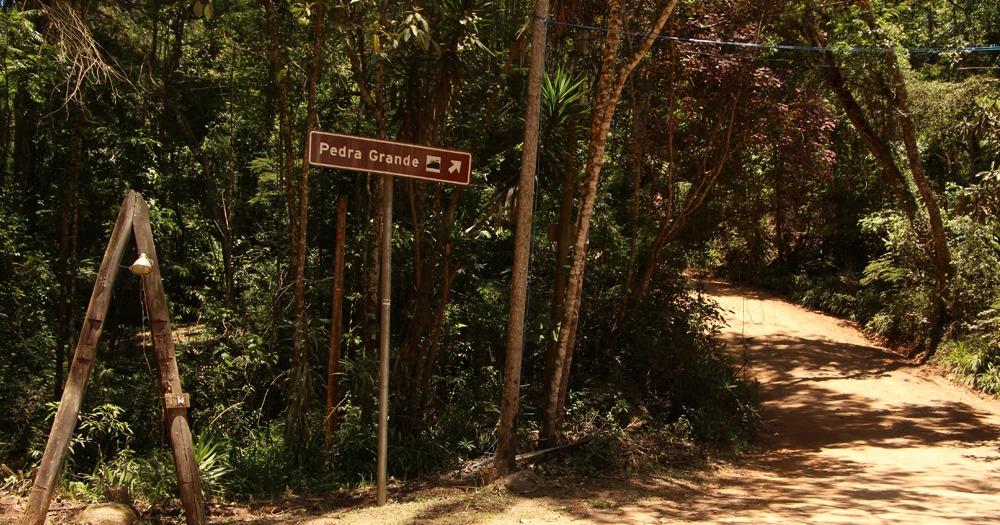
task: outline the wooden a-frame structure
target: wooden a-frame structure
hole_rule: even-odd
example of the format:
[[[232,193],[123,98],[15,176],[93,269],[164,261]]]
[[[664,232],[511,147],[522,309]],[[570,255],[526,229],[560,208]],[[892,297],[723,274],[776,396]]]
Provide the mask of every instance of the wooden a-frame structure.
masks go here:
[[[137,253],[146,255],[151,262],[151,271],[141,277],[149,314],[151,332],[157,361],[157,374],[164,404],[166,426],[173,453],[181,501],[188,525],[205,525],[207,521],[204,499],[186,411],[191,400],[181,387],[171,332],[170,320],[150,223],[148,205],[138,193],[129,190],[122,204],[98,273],[61,399],[21,524],[26,525],[43,525],[65,458],[69,442],[77,421],[86,386],[96,355],[97,346],[111,298],[111,294],[128,241],[134,237]]]

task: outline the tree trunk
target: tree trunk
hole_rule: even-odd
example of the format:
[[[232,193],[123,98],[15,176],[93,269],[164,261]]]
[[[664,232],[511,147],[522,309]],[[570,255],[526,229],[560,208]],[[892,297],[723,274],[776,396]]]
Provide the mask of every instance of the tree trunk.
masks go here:
[[[921,362],[926,362],[935,352],[943,336],[943,331],[947,321],[947,308],[950,292],[950,282],[953,272],[950,251],[944,227],[939,197],[929,182],[918,145],[916,129],[909,106],[909,94],[904,75],[899,66],[899,60],[894,50],[888,48],[885,53],[886,65],[892,81],[894,96],[890,97],[892,101],[912,179],[921,203],[926,213],[931,235],[930,242],[933,268],[937,287],[933,293],[929,332],[924,354],[921,358]],[[865,10],[865,20],[872,31],[880,31],[876,21],[872,7],[868,0],[861,0]]]
[[[8,159],[10,151],[12,132],[13,114],[11,110],[10,91],[10,78],[7,66],[8,58],[8,52],[11,47],[9,40],[9,34],[5,34],[3,49],[0,55],[0,65],[3,69],[0,73],[3,81],[2,88],[2,95],[0,95],[0,185],[6,186],[8,182]]]
[[[786,231],[785,192],[784,193],[785,177],[785,168],[786,164],[783,154],[778,147],[775,151],[777,163],[773,171],[774,181],[773,209],[775,224],[775,243],[777,254],[777,259],[780,264],[786,264],[788,261],[788,247]]]
[[[637,263],[641,200],[642,193],[644,138],[646,124],[645,120],[646,108],[648,104],[649,91],[643,89],[643,100],[635,93],[636,89],[631,89],[630,94],[632,125],[632,131],[629,141],[629,160],[632,172],[632,195],[630,207],[631,230],[629,252],[629,262],[625,289],[629,290],[634,282]]]
[[[342,313],[345,264],[344,258],[346,229],[347,201],[346,197],[341,196],[338,201],[337,224],[335,246],[335,256],[333,272],[333,282],[332,305],[328,361],[326,410],[324,424],[325,445],[329,448],[333,443],[333,434],[337,424],[336,409],[339,402],[339,393],[338,389],[342,335]]]
[[[322,65],[325,36],[324,0],[318,0],[314,5],[312,56],[307,85],[307,97],[306,122],[298,187],[297,249],[294,269],[295,309],[293,331],[293,349],[290,376],[289,405],[287,413],[288,437],[305,440],[308,434],[307,419],[307,407],[312,391],[309,371],[310,347],[308,340],[305,306],[305,263],[307,252],[308,196],[309,188],[309,174],[308,149],[309,135],[316,123],[316,97],[318,76]]]
[[[264,0],[266,15],[266,30],[268,34],[268,50],[270,61],[271,81],[275,94],[279,124],[278,162],[280,175],[285,187],[291,252],[290,257],[290,268],[294,270],[298,256],[298,211],[294,175],[294,154],[287,82],[288,74],[282,50],[281,23],[287,15],[283,9],[280,13],[274,0]],[[286,4],[278,2],[282,7]]]
[[[84,128],[83,108],[76,102],[71,102],[67,107],[73,127],[66,177],[63,190],[63,203],[60,213],[60,224],[61,274],[59,300],[59,327],[56,351],[54,399],[59,399],[62,393],[66,349],[69,343],[69,339],[75,327],[76,277],[78,258],[79,181],[82,164],[82,148]],[[80,100],[85,96],[81,89]]]
[[[37,129],[38,115],[37,105],[32,101],[27,81],[23,80],[17,84],[14,102],[14,135],[13,158],[13,177],[22,189],[26,189],[29,182],[34,180],[36,166],[34,162],[35,146],[35,137]]]
[[[582,287],[582,282],[591,217],[595,203],[600,171],[604,161],[604,150],[613,112],[612,96],[616,69],[615,64],[620,44],[620,32],[623,24],[621,0],[609,0],[611,25],[606,37],[604,56],[592,120],[585,175],[583,200],[579,214],[576,237],[573,249],[573,259],[565,298],[556,351],[553,357],[552,373],[545,386],[543,426],[540,437],[542,446],[554,446],[561,423],[559,399],[561,391],[562,378],[571,359],[568,342],[573,335],[578,318]]]
[[[567,267],[570,243],[573,231],[573,205],[575,200],[576,184],[576,172],[567,170],[563,175],[561,183],[559,217],[557,227],[555,257],[555,275],[550,308],[551,329],[556,330],[562,318],[566,286],[568,279],[568,271]],[[545,375],[547,383],[553,377],[555,358],[558,348],[558,339],[554,338],[547,344],[545,359]]]
[[[515,468],[516,443],[517,437],[516,421],[519,409],[528,279],[533,226],[533,210],[537,162],[541,95],[541,81],[544,69],[546,38],[546,20],[549,10],[549,0],[536,0],[532,30],[532,52],[529,65],[526,114],[521,168],[518,183],[514,252],[505,362],[497,446],[494,462],[496,472],[501,475]]]
[[[234,245],[233,224],[234,204],[237,198],[237,186],[238,172],[235,148],[236,135],[235,122],[235,116],[230,109],[229,120],[229,137],[227,151],[228,162],[224,171],[226,175],[224,182],[224,188],[216,205],[220,211],[221,225],[219,229],[223,253],[223,261],[225,302],[228,308],[234,308],[235,281],[234,270]],[[229,85],[231,93],[238,93],[235,83],[235,71],[237,67],[238,46],[231,42],[230,49]]]
[[[362,353],[367,357],[376,355],[378,348],[379,322],[379,303],[381,257],[380,240],[382,236],[382,201],[384,176],[370,174],[363,179],[362,186],[364,222],[368,244],[361,261],[362,275],[361,311]],[[376,58],[374,69],[374,86],[370,85],[368,70],[364,61],[366,54],[364,29],[361,22],[354,18],[363,12],[353,6],[347,6],[348,16],[356,24],[354,38],[348,40],[345,48],[351,65],[351,69],[361,100],[371,117],[375,121],[378,138],[387,139],[388,130],[386,120],[382,62]],[[374,407],[370,401],[374,397],[358,390],[357,394],[363,418],[368,418]],[[379,22],[385,28],[387,17],[387,3],[383,0],[379,5]]]
[[[450,236],[444,242],[440,274],[442,279],[441,297],[427,337],[424,343],[425,349],[423,353],[425,357],[420,363],[417,375],[420,379],[418,385],[418,403],[414,411],[426,417],[427,407],[431,381],[444,333],[447,309],[449,305],[456,272],[451,263],[454,245],[454,240]],[[463,187],[454,189],[444,216],[443,231],[451,232],[457,207],[463,192]]]

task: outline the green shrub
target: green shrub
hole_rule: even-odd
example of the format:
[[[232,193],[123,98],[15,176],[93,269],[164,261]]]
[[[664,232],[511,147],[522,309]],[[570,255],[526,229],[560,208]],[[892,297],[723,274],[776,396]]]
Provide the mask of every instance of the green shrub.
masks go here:
[[[283,425],[277,423],[272,423],[260,429],[251,430],[241,441],[241,445],[230,450],[229,457],[229,464],[232,471],[230,485],[234,495],[241,496],[258,496],[279,494],[294,484],[295,472],[286,453]]]
[[[971,336],[962,339],[950,340],[944,343],[936,358],[936,362],[948,370],[954,379],[959,382],[993,395],[1000,395],[1000,347],[986,338],[977,336]]]
[[[611,345],[600,347],[600,361],[614,373],[601,382],[602,375],[594,374],[589,382],[572,390],[566,420],[578,426],[614,429],[615,425],[624,426],[636,415],[649,416],[659,425],[671,425],[683,419],[690,423],[691,437],[697,442],[725,448],[742,449],[753,439],[759,418],[756,383],[740,376],[736,367],[717,340],[722,321],[716,304],[706,297],[692,292],[678,271],[674,277],[661,280],[641,305],[633,309]],[[590,362],[589,349],[580,348],[581,356],[573,361]]]

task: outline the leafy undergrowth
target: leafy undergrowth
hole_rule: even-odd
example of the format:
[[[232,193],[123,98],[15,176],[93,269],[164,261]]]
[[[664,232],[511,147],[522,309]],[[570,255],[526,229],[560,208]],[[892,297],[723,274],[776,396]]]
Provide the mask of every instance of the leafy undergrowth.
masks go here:
[[[640,420],[628,428],[601,432],[584,444],[547,455],[539,462],[529,466],[543,481],[536,495],[569,500],[588,509],[600,510],[619,503],[637,488],[630,485],[634,479],[649,479],[663,475],[686,477],[705,469],[722,449],[695,444],[684,424],[666,425]],[[213,497],[208,500],[212,518],[227,523],[273,519],[273,523],[295,522],[296,517],[343,513],[371,506],[375,490],[370,484],[331,490],[296,493],[291,491],[272,497],[235,502]],[[462,516],[492,515],[507,508],[509,495],[502,480],[483,487],[480,478],[467,472],[463,475],[449,473],[403,481],[390,479],[390,492],[392,500],[425,507],[427,500],[451,501],[455,508],[450,511]],[[169,472],[161,476],[150,476],[165,493],[153,495],[149,486],[136,486],[124,478],[117,481],[129,485],[135,496],[125,501],[152,525],[183,523],[178,503],[169,496]],[[51,517],[53,523],[64,523],[90,503],[116,499],[115,487],[106,479],[92,485],[70,483],[53,500]],[[30,487],[27,478],[17,473],[9,473],[0,496],[0,522],[6,523],[20,512],[19,507],[24,504]],[[208,482],[222,471],[212,465],[212,452],[217,448],[210,443],[196,447]],[[98,494],[95,487],[103,487],[105,494]],[[615,498],[609,499],[608,490],[615,492]]]
[[[961,339],[949,341],[943,345],[936,357],[935,362],[944,368],[955,381],[994,396],[1000,396],[1000,348],[983,337],[969,337]]]
[[[619,335],[600,331],[577,350],[577,369],[594,373],[577,372],[567,395],[565,427],[569,436],[590,436],[587,445],[556,455],[536,467],[545,475],[578,477],[623,475],[658,468],[694,467],[702,463],[706,450],[744,451],[752,441],[758,420],[756,383],[742,375],[716,339],[721,321],[715,303],[692,292],[680,277],[650,292],[649,302],[626,319]],[[233,329],[224,337],[206,325],[179,328],[177,351],[186,389],[196,401],[189,415],[196,437],[197,454],[206,494],[217,509],[251,507],[262,501],[314,501],[314,496],[353,504],[370,496],[373,479],[375,428],[372,364],[345,360],[351,396],[344,398],[332,446],[324,446],[320,433],[289,440],[282,411],[279,365],[254,336]],[[156,390],[148,376],[141,339],[128,338],[118,361],[99,361],[70,451],[62,493],[66,499],[80,502],[115,501],[133,505],[147,518],[177,520],[172,457],[161,430]],[[441,380],[438,391],[449,396],[449,404],[408,428],[397,427],[390,436],[389,475],[405,481],[400,490],[415,485],[447,486],[452,482],[439,477],[469,459],[492,455],[500,376],[494,366],[464,367],[447,382]],[[51,421],[39,419],[25,440],[30,448],[8,488],[10,492],[25,497]],[[527,386],[522,417],[522,450],[530,449],[530,436],[537,432],[540,388]],[[318,402],[310,413],[310,428],[322,429],[322,405]],[[607,297],[600,311],[612,312],[618,298]],[[600,315],[584,321],[601,327]],[[56,405],[50,403],[47,414],[50,419]]]

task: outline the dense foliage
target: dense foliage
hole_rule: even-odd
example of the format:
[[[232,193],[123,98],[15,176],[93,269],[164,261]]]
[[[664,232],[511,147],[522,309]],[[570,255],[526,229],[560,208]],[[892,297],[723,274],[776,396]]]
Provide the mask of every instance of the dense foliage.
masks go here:
[[[512,256],[512,219],[522,143],[530,4],[515,1],[437,0],[412,2],[247,0],[27,1],[2,2],[0,65],[0,350],[0,459],[19,473],[4,482],[22,491],[44,443],[110,227],[125,191],[135,188],[148,200],[177,338],[181,376],[195,403],[190,415],[206,490],[224,498],[366,483],[374,476],[377,365],[379,177],[301,166],[307,129],[313,128],[470,150],[475,160],[472,185],[458,188],[397,179],[395,189],[391,474],[409,477],[489,454],[495,447]],[[740,1],[681,1],[662,31],[683,40],[657,40],[628,79],[610,125],[587,247],[587,269],[565,406],[565,433],[617,435],[639,418],[683,441],[740,449],[751,442],[757,418],[754,384],[738,373],[714,338],[720,320],[714,305],[692,292],[682,270],[710,266],[734,279],[757,282],[847,317],[900,344],[922,346],[943,325],[943,361],[984,389],[1000,390],[1000,170],[1000,53],[904,53],[899,47],[950,47],[1000,42],[1000,7],[973,1],[858,2],[835,6]],[[529,447],[540,422],[564,305],[604,46],[611,15],[602,2],[554,1],[548,37],[520,425],[522,444]],[[114,296],[67,467],[66,487],[99,498],[124,487],[131,496],[161,502],[172,494],[171,475],[140,287],[124,273]],[[935,267],[934,222],[922,193],[912,215],[891,192],[856,122],[843,113],[846,92],[909,177],[905,123],[893,116],[902,89],[892,81],[897,68],[906,82],[922,167],[940,201],[951,264],[947,272]],[[323,423],[337,196],[349,198],[343,343],[334,438],[324,444]],[[892,53],[835,53],[827,64],[814,51],[708,45],[687,38],[815,45],[817,37],[839,46],[883,47]],[[626,1],[622,53],[632,52],[660,6],[656,1]],[[937,298],[946,298],[945,316],[934,313]]]

